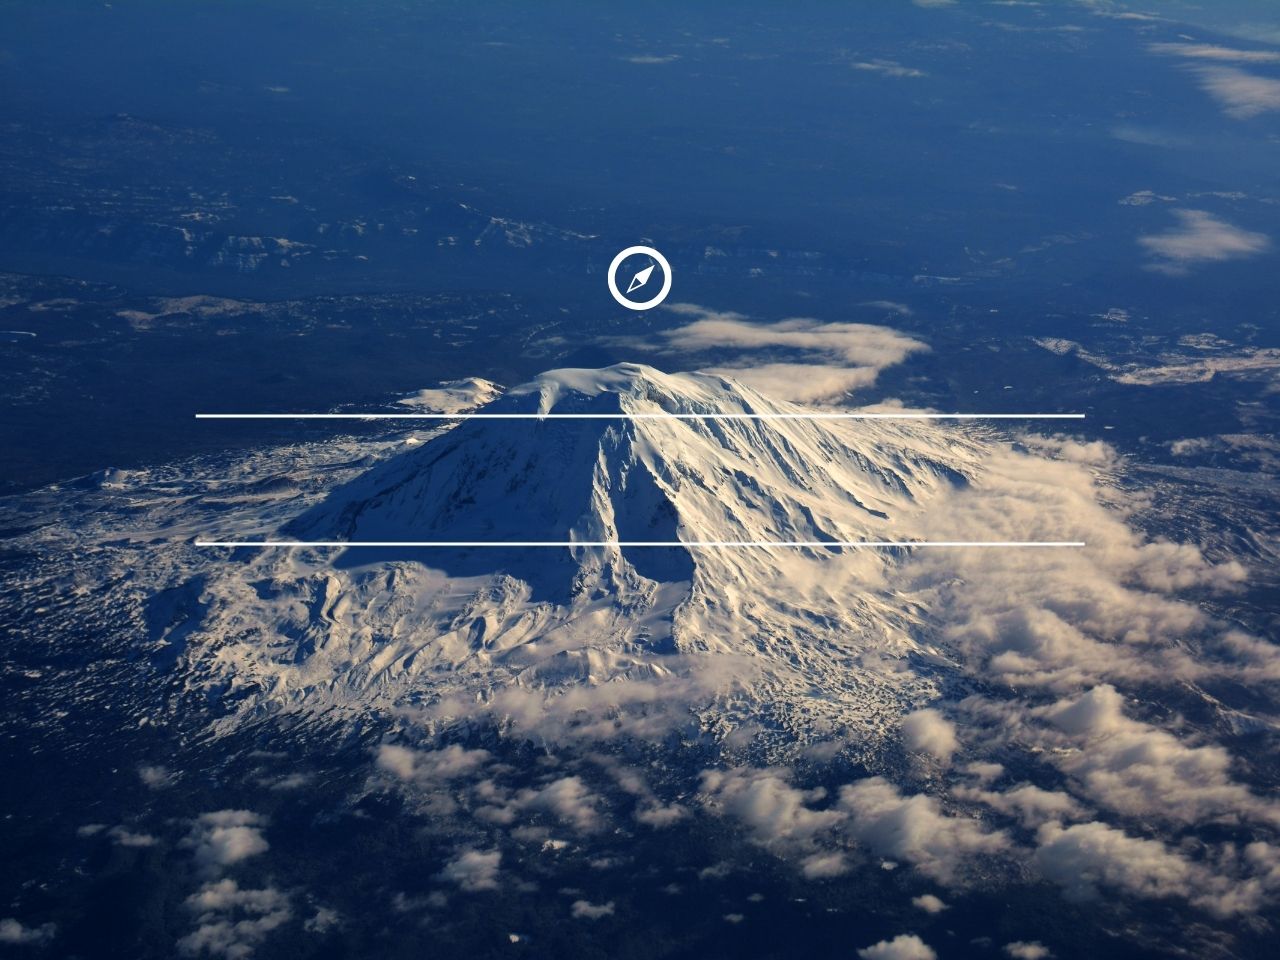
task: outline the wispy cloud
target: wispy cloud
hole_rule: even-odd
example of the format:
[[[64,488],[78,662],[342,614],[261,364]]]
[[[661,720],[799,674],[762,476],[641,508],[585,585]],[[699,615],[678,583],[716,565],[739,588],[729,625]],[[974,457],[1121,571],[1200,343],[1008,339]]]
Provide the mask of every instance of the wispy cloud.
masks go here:
[[[586,900],[579,899],[573,902],[570,909],[571,916],[576,919],[585,919],[594,920],[613,915],[615,911],[615,905],[613,901],[602,904],[594,904]]]
[[[1149,44],[1148,50],[1159,55],[1181,57],[1190,59],[1245,63],[1271,63],[1280,62],[1280,52],[1236,49],[1210,44],[1161,42]]]
[[[675,54],[656,55],[648,54],[634,55],[623,58],[626,62],[639,65],[657,65],[671,63],[680,59],[679,55]]]
[[[893,60],[879,59],[875,59],[868,61],[859,61],[852,64],[853,68],[862,71],[875,72],[893,77],[916,78],[926,76],[924,71],[914,68],[905,66]]]
[[[1179,221],[1179,226],[1163,233],[1139,237],[1138,243],[1157,259],[1148,268],[1172,275],[1184,274],[1193,266],[1256,256],[1266,251],[1270,245],[1270,240],[1265,234],[1244,230],[1201,210],[1177,210],[1173,212]]]
[[[1235,67],[1198,67],[1196,73],[1200,78],[1202,87],[1221,104],[1228,115],[1238,119],[1248,119],[1270,111],[1280,110],[1280,80],[1259,76]]]
[[[717,312],[692,304],[674,304],[671,311],[697,319],[662,333],[667,349],[685,352],[730,351],[741,355],[706,369],[710,372],[733,377],[772,396],[803,402],[829,399],[873,384],[882,370],[900,363],[913,354],[929,350],[925,343],[891,328],[863,323],[825,323],[811,318],[795,318],[764,324],[733,312]]]

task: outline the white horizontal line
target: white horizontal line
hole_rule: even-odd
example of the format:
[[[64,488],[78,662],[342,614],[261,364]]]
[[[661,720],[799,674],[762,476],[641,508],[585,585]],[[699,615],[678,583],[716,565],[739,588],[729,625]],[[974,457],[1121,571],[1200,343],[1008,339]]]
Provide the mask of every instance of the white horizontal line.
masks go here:
[[[465,413],[443,414],[421,413],[197,413],[194,418],[209,420],[265,420],[288,419],[319,420],[423,420],[434,421],[476,419],[509,420],[761,420],[1029,420],[1033,419],[1082,420],[1087,416],[1081,413],[820,413],[662,413]]]
[[[201,547],[247,548],[357,548],[380,547],[447,548],[566,548],[584,547],[649,548],[690,548],[707,549],[730,548],[972,548],[1078,548],[1087,546],[1085,542],[1077,541],[597,541],[593,542],[579,541],[292,541],[288,540],[226,541],[197,540],[195,545]]]

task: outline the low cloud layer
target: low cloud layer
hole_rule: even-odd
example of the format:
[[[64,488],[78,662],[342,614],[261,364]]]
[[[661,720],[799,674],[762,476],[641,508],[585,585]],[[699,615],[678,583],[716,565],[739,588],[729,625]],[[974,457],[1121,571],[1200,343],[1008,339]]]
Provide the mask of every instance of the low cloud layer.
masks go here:
[[[1274,51],[1244,50],[1210,44],[1185,42],[1175,43],[1163,42],[1150,44],[1148,48],[1151,52],[1161,55],[1178,57],[1195,60],[1243,63],[1273,63],[1280,62],[1280,54]]]
[[[177,942],[179,953],[190,956],[205,955],[235,960],[251,956],[257,946],[271,933],[290,921],[294,915],[287,896],[274,888],[244,889],[233,879],[223,879],[206,885],[186,900],[186,907],[196,918],[196,928]]]
[[[1226,114],[1236,119],[1247,120],[1268,112],[1280,110],[1280,81],[1248,72],[1237,68],[1216,66],[1196,68],[1196,73],[1204,90],[1219,102]]]
[[[26,945],[30,946],[41,945],[53,939],[57,931],[56,924],[48,923],[33,927],[25,925],[14,917],[0,919],[0,944],[12,946]]]
[[[1163,233],[1139,237],[1139,244],[1155,258],[1150,265],[1150,269],[1172,275],[1186,274],[1193,266],[1258,256],[1270,248],[1270,239],[1264,234],[1239,228],[1202,210],[1178,210],[1173,212],[1179,222],[1176,227]]]
[[[852,64],[854,69],[867,72],[873,72],[896,78],[917,78],[926,76],[924,71],[914,68],[905,66],[893,60],[875,59],[867,61],[857,61]]]
[[[707,371],[733,377],[771,396],[801,402],[831,399],[874,384],[880,372],[930,348],[923,342],[886,326],[847,322],[828,323],[808,318],[795,318],[774,322],[758,322],[737,313],[713,311],[693,304],[674,304],[668,309],[682,316],[695,318],[691,322],[663,332],[664,350],[690,354],[713,352],[719,355],[737,353],[742,357],[706,367]]]

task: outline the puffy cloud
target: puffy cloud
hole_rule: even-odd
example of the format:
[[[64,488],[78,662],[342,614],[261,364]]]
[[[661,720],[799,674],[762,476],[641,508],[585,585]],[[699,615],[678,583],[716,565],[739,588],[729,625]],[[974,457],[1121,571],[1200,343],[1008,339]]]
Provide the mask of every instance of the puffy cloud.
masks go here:
[[[957,799],[967,799],[983,803],[995,810],[1015,818],[1025,827],[1034,828],[1050,821],[1061,821],[1081,819],[1086,816],[1086,810],[1075,799],[1065,792],[1045,790],[1030,784],[1022,784],[1006,791],[997,791],[966,787],[959,787],[953,792]]]
[[[1043,828],[1040,845],[1035,854],[1035,862],[1045,877],[1063,886],[1068,896],[1074,899],[1091,899],[1097,897],[1101,885],[1118,887],[1147,896],[1185,895],[1189,891],[1192,872],[1191,864],[1157,841],[1131,837],[1103,823],[1095,821],[1066,828],[1051,823]]]
[[[1232,759],[1225,749],[1216,745],[1191,746],[1166,731],[1127,717],[1123,710],[1123,698],[1113,686],[1103,684],[1077,698],[1062,700],[1037,712],[1057,728],[1075,739],[1074,749],[1064,752],[1058,742],[1057,765],[1079,782],[1081,788],[1095,803],[1128,816],[1168,820],[1185,824],[1254,821],[1280,827],[1280,806],[1262,799],[1230,777]]]
[[[1202,88],[1218,101],[1229,116],[1238,119],[1249,119],[1270,111],[1280,110],[1280,80],[1259,76],[1237,68],[1215,66],[1197,68],[1195,72],[1200,78]]]
[[[158,842],[155,837],[145,833],[133,832],[122,826],[117,826],[109,829],[108,834],[117,845],[125,847],[142,848],[154,846]]]
[[[858,956],[864,960],[936,960],[936,953],[915,934],[901,934],[891,940],[881,941],[871,946],[858,950]],[[923,6],[923,0],[915,0]]]
[[[899,585],[930,609],[941,625],[942,636],[966,672],[1017,691],[1038,688],[1069,692],[1104,682],[1179,683],[1216,675],[1248,681],[1268,677],[1280,664],[1275,650],[1258,647],[1245,659],[1228,640],[1230,626],[1215,621],[1200,607],[1166,595],[1181,590],[1231,591],[1247,576],[1239,563],[1209,563],[1195,546],[1143,540],[1124,520],[1130,506],[1102,489],[1110,468],[993,448],[971,486],[940,498],[921,521],[935,540],[1081,540],[1087,547],[1068,550],[921,551],[901,568]]]
[[[393,744],[382,744],[378,749],[375,763],[378,768],[404,781],[427,784],[459,778],[472,774],[483,766],[491,757],[484,749],[468,750],[454,744],[436,751],[421,751]]]
[[[912,899],[912,905],[930,915],[935,915],[949,909],[949,905],[935,895],[931,894],[923,894]]]
[[[468,891],[480,891],[496,889],[498,885],[501,859],[501,852],[496,850],[484,852],[476,850],[464,850],[446,864],[437,876],[438,879],[458,885],[462,889]]]
[[[813,880],[829,879],[847,874],[851,868],[845,856],[838,852],[812,854],[801,861],[801,872],[805,878]]]
[[[229,865],[264,852],[270,847],[262,832],[266,819],[253,811],[231,809],[201,814],[197,819],[183,845],[194,849],[195,862],[207,869],[215,869]]]
[[[37,927],[28,927],[12,917],[0,919],[0,944],[15,945],[37,945],[45,943],[52,939],[56,934],[56,925],[52,923],[47,923]]]
[[[662,805],[655,804],[639,807],[635,813],[635,819],[642,824],[657,829],[668,827],[686,818],[689,814],[688,809],[678,804]]]
[[[1061,885],[1067,897],[1080,900],[1096,898],[1104,887],[1146,898],[1181,898],[1217,916],[1228,916],[1258,910],[1266,894],[1258,880],[1239,882],[1217,873],[1202,863],[1193,862],[1161,841],[1130,836],[1120,829],[1096,821],[1065,827],[1051,822],[1040,829],[1033,863],[1048,880]]]
[[[723,771],[703,771],[702,787],[711,805],[741,821],[751,829],[760,843],[809,839],[844,819],[845,814],[838,809],[813,810],[805,804],[821,798],[823,794],[797,789],[789,784],[783,770],[740,768]]]
[[[582,831],[590,831],[598,828],[600,819],[598,806],[599,800],[577,775],[558,779],[539,788],[522,790],[515,797],[514,804],[522,809],[547,812]]]
[[[737,818],[750,829],[754,839],[785,855],[799,855],[802,874],[813,880],[846,873],[849,866],[842,852],[813,848],[857,842],[879,856],[907,860],[926,875],[948,884],[956,882],[965,862],[973,857],[1008,853],[1013,847],[1006,834],[990,831],[975,819],[944,814],[938,799],[923,794],[904,796],[883,777],[870,778],[841,787],[837,803],[822,810],[811,805],[826,800],[826,790],[802,790],[788,783],[788,772],[777,768],[762,769],[736,768],[726,771],[703,771],[702,782],[708,810]]]
[[[914,864],[922,873],[944,883],[954,883],[964,861],[972,856],[997,854],[1009,850],[1011,844],[1005,833],[989,830],[973,819],[945,815],[935,798],[920,794],[905,797],[883,777],[874,777],[841,787],[838,807],[849,814],[848,833],[878,854],[906,860]]]
[[[623,736],[658,739],[688,724],[686,706],[711,694],[716,684],[726,678],[716,670],[732,671],[737,661],[728,655],[699,663],[700,670],[687,676],[665,675],[659,682],[641,678],[618,678],[609,683],[572,685],[551,689],[514,685],[492,690],[482,703],[470,695],[447,695],[423,712],[424,720],[449,725],[461,719],[474,720],[486,719],[558,743],[601,741]],[[667,661],[674,667],[681,666],[677,655]]]
[[[1156,258],[1148,268],[1172,275],[1183,275],[1193,266],[1251,257],[1263,254],[1270,246],[1270,240],[1265,234],[1244,230],[1201,210],[1174,210],[1174,214],[1179,220],[1178,226],[1163,233],[1141,236],[1138,243]],[[1280,82],[1276,82],[1277,96],[1280,97]]]
[[[584,919],[595,920],[614,915],[615,905],[613,901],[597,905],[585,900],[579,899],[572,903],[570,909],[571,916],[576,919]]]
[[[205,954],[237,960],[250,956],[261,941],[292,918],[292,910],[287,895],[273,888],[243,889],[232,878],[209,883],[187,899],[186,907],[198,917],[196,930],[177,941],[179,952],[192,956]]]
[[[902,722],[902,730],[904,742],[909,750],[927,753],[939,760],[947,763],[959,747],[955,726],[938,711],[934,709],[924,709],[907,715]]]
[[[1004,945],[1003,951],[1006,955],[1014,960],[1048,960],[1053,957],[1053,953],[1046,947],[1038,941],[1015,941]]]

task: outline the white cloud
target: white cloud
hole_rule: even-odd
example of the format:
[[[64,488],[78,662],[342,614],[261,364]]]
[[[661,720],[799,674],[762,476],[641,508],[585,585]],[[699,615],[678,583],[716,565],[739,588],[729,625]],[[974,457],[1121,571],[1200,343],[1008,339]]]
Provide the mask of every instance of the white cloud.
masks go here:
[[[841,787],[838,807],[850,816],[848,833],[876,853],[910,861],[922,873],[946,884],[955,881],[964,861],[974,856],[1006,852],[1011,845],[1007,836],[997,831],[990,831],[974,819],[945,815],[935,798],[920,794],[905,797],[883,777],[874,777]]]
[[[957,798],[980,802],[1004,814],[1014,817],[1025,827],[1035,828],[1047,822],[1083,819],[1087,815],[1084,807],[1067,793],[1060,791],[1048,791],[1030,784],[1022,784],[1006,791],[996,791],[967,787],[959,787],[953,792]]]
[[[1152,43],[1147,47],[1153,53],[1169,56],[1176,56],[1190,59],[1235,62],[1266,63],[1280,62],[1280,53],[1272,51],[1244,50],[1229,48],[1217,45],[1198,43],[1166,43]]]
[[[288,896],[274,888],[242,889],[232,878],[209,883],[187,899],[186,907],[198,917],[196,930],[177,941],[179,952],[192,956],[205,954],[223,957],[227,960],[242,960],[252,954],[256,946],[270,934],[293,918]]]
[[[1006,955],[1014,960],[1048,960],[1054,956],[1050,950],[1038,941],[1015,941],[1004,945],[1003,951]]]
[[[513,803],[523,810],[545,811],[553,815],[563,822],[585,832],[597,829],[600,825],[599,800],[586,786],[579,776],[571,776],[558,779],[537,789],[530,788],[518,792]]]
[[[930,915],[935,915],[949,909],[949,905],[935,895],[931,894],[923,894],[912,899],[912,905]]]
[[[133,832],[122,826],[117,826],[109,829],[108,834],[117,845],[125,847],[142,848],[154,846],[158,842],[156,838],[148,834]]]
[[[941,761],[948,762],[959,747],[955,726],[938,711],[934,709],[923,709],[908,715],[903,719],[902,728],[904,742],[909,750],[927,753]]]
[[[926,518],[932,538],[952,540],[1081,540],[1087,548],[1055,551],[985,551],[921,552],[899,571],[900,586],[923,600],[943,624],[942,635],[970,674],[1017,689],[1046,688],[1067,692],[1117,680],[1174,683],[1217,675],[1256,679],[1278,665],[1274,650],[1268,663],[1248,664],[1226,646],[1227,625],[1216,622],[1198,606],[1173,599],[1165,594],[1194,588],[1229,592],[1248,575],[1239,563],[1210,564],[1194,546],[1145,541],[1128,526],[1117,502],[1101,486],[1110,464],[1082,464],[994,449],[986,458],[982,475],[968,488],[943,498]],[[1196,637],[1202,655],[1194,657],[1185,644]],[[1223,652],[1217,663],[1207,656],[1217,647]]]
[[[705,372],[735,379],[767,395],[800,403],[808,403],[834,398],[861,388],[871,386],[877,378],[879,372],[871,368],[861,367],[848,368],[840,366],[815,363],[759,363],[749,364],[705,367]]]
[[[828,879],[847,874],[851,868],[845,856],[840,852],[814,853],[801,861],[801,872],[806,879],[817,880]]]
[[[758,842],[769,843],[810,838],[844,819],[844,813],[838,810],[812,810],[807,803],[821,798],[821,794],[801,790],[791,786],[786,779],[786,774],[779,770],[738,767],[727,771],[703,771],[702,788],[712,806],[741,821],[752,830]]]
[[[15,918],[0,919],[0,944],[15,945],[37,945],[45,943],[52,939],[56,934],[56,925],[52,923],[47,923],[37,927],[27,927]]]
[[[145,785],[152,789],[161,789],[171,786],[178,777],[162,765],[143,765],[138,768],[139,777]]]
[[[401,780],[426,784],[436,783],[470,775],[482,767],[491,757],[484,749],[468,750],[454,744],[436,751],[420,751],[393,744],[382,744],[378,749],[375,762],[379,769],[389,773]]]
[[[871,946],[858,950],[858,956],[864,960],[936,960],[936,953],[915,934],[901,934],[888,941],[881,941]],[[923,0],[916,0],[918,4],[925,5]]]
[[[456,884],[462,889],[468,891],[480,891],[497,889],[500,871],[501,854],[498,850],[484,852],[476,850],[464,850],[446,864],[437,876],[438,879]]]
[[[1220,262],[1256,256],[1270,248],[1270,239],[1264,234],[1240,229],[1201,210],[1177,210],[1173,212],[1180,222],[1179,226],[1164,233],[1140,236],[1138,242],[1157,259],[1149,268],[1172,275],[1182,274],[1195,265]]]
[[[1062,886],[1067,897],[1080,900],[1097,898],[1102,889],[1118,890],[1144,898],[1181,898],[1220,917],[1258,910],[1264,894],[1257,882],[1238,883],[1219,875],[1203,864],[1193,862],[1161,841],[1129,836],[1118,828],[1096,821],[1064,828],[1052,823],[1041,828],[1033,862],[1047,879]]]
[[[306,932],[318,934],[322,934],[342,925],[342,917],[333,909],[321,906],[317,908],[315,914],[304,922],[303,927]]]
[[[612,901],[597,905],[585,900],[579,899],[572,903],[570,909],[571,916],[576,919],[584,919],[595,920],[614,915],[616,904]]]
[[[826,323],[806,318],[794,318],[771,323],[759,323],[733,312],[715,312],[693,304],[672,304],[668,309],[681,315],[696,317],[692,322],[661,333],[668,347],[685,353],[714,350],[738,352],[744,356],[710,368],[707,372],[733,377],[773,397],[801,402],[829,399],[873,384],[883,369],[899,364],[912,354],[929,350],[925,343],[890,328],[862,323]]]
[[[664,332],[663,336],[682,349],[691,350],[724,347],[751,349],[781,347],[836,356],[852,365],[880,368],[899,363],[912,353],[929,349],[925,344],[890,328],[860,323],[826,323],[806,318],[795,318],[769,323],[757,323],[732,313],[714,313],[693,305],[677,304],[671,308],[674,312],[700,317],[691,323]]]
[[[678,804],[663,805],[655,804],[638,808],[635,814],[635,819],[642,824],[657,829],[668,827],[687,818],[689,814],[688,809]]]
[[[1218,101],[1229,116],[1238,119],[1249,119],[1270,111],[1280,110],[1280,80],[1259,76],[1233,67],[1199,67],[1195,72],[1200,78],[1202,88]]]
[[[1218,745],[1191,746],[1168,732],[1125,716],[1122,697],[1111,685],[1100,685],[1078,698],[1063,700],[1038,712],[1072,739],[1073,750],[1057,752],[1057,765],[1077,781],[1082,792],[1099,805],[1130,817],[1193,824],[1253,822],[1280,827],[1280,806],[1259,797],[1231,778],[1232,757]]]
[[[859,61],[852,64],[853,68],[861,71],[876,72],[892,77],[907,78],[917,78],[926,76],[925,72],[918,69],[904,66],[896,61],[883,59],[875,59],[868,61]]]
[[[245,810],[224,810],[200,814],[183,845],[194,849],[196,863],[207,869],[215,869],[235,863],[268,850],[269,846],[261,831],[266,821],[260,814]]]

